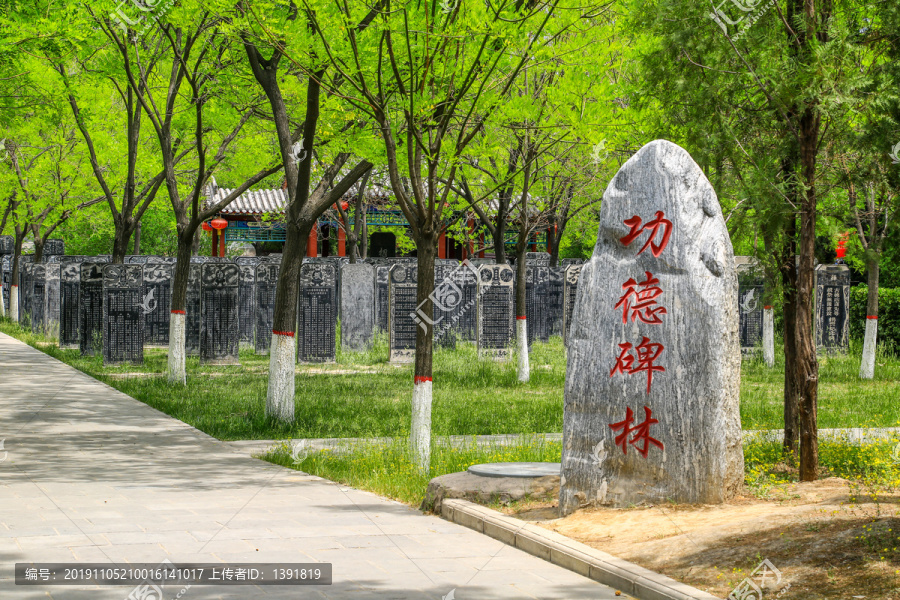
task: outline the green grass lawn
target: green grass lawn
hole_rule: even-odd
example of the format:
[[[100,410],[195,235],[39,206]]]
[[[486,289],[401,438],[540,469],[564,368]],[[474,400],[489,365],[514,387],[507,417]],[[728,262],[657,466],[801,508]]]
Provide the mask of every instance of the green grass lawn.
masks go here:
[[[872,427],[900,426],[900,361],[892,350],[879,348],[874,380],[862,380],[858,377],[862,347],[861,342],[853,342],[849,354],[832,354],[819,356],[818,423],[819,428]],[[744,360],[742,366],[741,389],[741,420],[744,429],[775,429],[783,427],[783,403],[784,357],[782,348],[776,348],[776,366],[770,369],[760,360]]]
[[[174,388],[165,382],[165,349],[146,349],[144,366],[103,367],[100,357],[81,357],[77,350],[63,350],[5,320],[0,325],[1,331],[22,340],[137,399],[222,440],[339,437],[403,437],[409,434],[412,366],[389,366],[386,339],[379,339],[373,351],[360,354],[338,353],[337,364],[298,367],[295,423],[289,426],[270,422],[264,415],[268,358],[242,350],[240,367],[200,366],[197,358],[187,359],[188,385]],[[557,337],[548,344],[535,343],[531,357],[532,377],[528,384],[517,383],[515,362],[500,363],[479,360],[472,344],[461,344],[457,350],[437,350],[434,359],[434,400],[432,422],[434,435],[560,432],[562,428],[562,404],[565,373],[565,349]],[[823,357],[820,361],[819,427],[897,426],[900,420],[900,360],[887,353],[879,356],[875,380],[863,382],[857,378],[860,348],[854,347],[848,356]],[[744,429],[772,429],[782,427],[783,356],[772,370],[757,360],[745,360],[742,369],[741,416]]]

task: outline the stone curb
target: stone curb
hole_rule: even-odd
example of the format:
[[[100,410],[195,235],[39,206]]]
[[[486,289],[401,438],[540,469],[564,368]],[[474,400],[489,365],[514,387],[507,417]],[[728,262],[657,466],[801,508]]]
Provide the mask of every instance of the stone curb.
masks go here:
[[[573,540],[554,532],[503,514],[488,508],[461,499],[445,499],[442,504],[441,516],[450,521],[470,528],[538,557],[621,591],[641,600],[721,600],[715,596]]]
[[[467,435],[439,436],[435,438],[435,443],[449,444],[454,447],[468,446],[475,442],[480,445],[495,445],[499,446],[512,445],[537,438],[542,438],[547,441],[561,442],[562,433],[535,434]],[[855,444],[891,441],[900,437],[900,427],[886,428],[858,428],[818,429],[819,440],[843,440]],[[343,451],[361,445],[390,444],[399,438],[380,437],[378,438],[336,438],[306,439],[307,447],[310,451],[328,449]],[[290,440],[242,440],[225,442],[238,450],[253,455],[264,454],[270,449],[284,442],[299,442],[301,438]],[[760,440],[780,443],[783,438],[783,430],[744,430],[743,435],[743,442]]]
[[[235,449],[255,455],[265,454],[269,450],[286,442],[290,443],[304,441],[309,451],[318,451],[326,449],[337,451],[348,451],[358,446],[379,444],[387,445],[397,441],[402,438],[379,437],[375,438],[331,438],[305,439],[299,438],[280,440],[241,440],[225,442]],[[439,436],[434,437],[434,443],[448,445],[455,447],[468,447],[475,443],[488,446],[494,445],[499,446],[513,445],[539,438],[549,441],[562,442],[562,433],[550,433],[548,434],[529,434],[465,435]]]

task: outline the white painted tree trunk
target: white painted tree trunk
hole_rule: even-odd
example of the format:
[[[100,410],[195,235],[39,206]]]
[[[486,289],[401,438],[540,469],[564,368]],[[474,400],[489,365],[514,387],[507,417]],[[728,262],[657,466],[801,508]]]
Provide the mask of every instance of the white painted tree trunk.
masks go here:
[[[12,285],[10,289],[10,301],[9,299],[10,307],[10,313],[9,318],[14,322],[19,322],[18,289],[18,285]]]
[[[430,378],[417,378],[414,383],[412,406],[411,439],[411,447],[415,463],[423,473],[428,473],[430,469],[431,414],[432,404],[432,382]]]
[[[518,353],[518,380],[523,383],[529,381],[530,377],[529,352],[528,348],[527,327],[527,318],[517,318],[516,322]]]
[[[877,329],[878,323],[877,318],[867,318],[864,344],[860,372],[859,376],[863,379],[872,379],[874,376],[876,351],[877,333]]]
[[[764,360],[767,366],[773,367],[775,363],[774,338],[774,308],[768,307],[763,310],[763,346]]]
[[[271,340],[269,373],[266,406],[266,415],[285,422],[293,422],[294,415],[296,346],[294,337],[273,332]]]
[[[179,383],[186,386],[186,314],[173,312],[170,316],[169,341],[167,368],[167,376],[169,383]]]

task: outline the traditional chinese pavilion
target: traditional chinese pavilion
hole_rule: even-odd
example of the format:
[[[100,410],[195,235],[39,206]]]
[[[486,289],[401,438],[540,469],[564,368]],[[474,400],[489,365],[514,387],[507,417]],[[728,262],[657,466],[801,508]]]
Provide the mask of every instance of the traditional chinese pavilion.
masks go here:
[[[227,222],[224,228],[204,227],[211,235],[211,256],[224,256],[227,244],[234,242],[252,243],[258,248],[260,244],[283,244],[286,238],[283,217],[288,198],[286,188],[246,191],[219,213],[219,218]],[[383,228],[407,230],[408,224],[402,212],[393,202],[389,187],[371,183],[367,186],[366,223],[369,229],[376,228],[380,229],[368,235],[368,257],[392,257],[398,255],[397,235]],[[310,234],[306,256],[346,256],[346,229],[354,227],[354,215],[348,214],[349,224],[342,222],[339,211],[332,209],[319,218]],[[475,215],[451,215],[448,221],[466,220],[470,233],[467,240],[457,240],[446,233],[441,233],[438,245],[438,258],[466,259],[474,256],[476,247],[485,248],[485,235]],[[216,202],[228,195],[233,189],[219,187],[215,179],[211,178],[205,192],[207,204]],[[545,234],[536,234],[532,243],[532,250],[545,241]],[[341,201],[348,204],[355,198],[356,190],[352,188]],[[516,231],[507,231],[507,244],[515,242]],[[483,258],[486,253],[481,249],[476,255]]]

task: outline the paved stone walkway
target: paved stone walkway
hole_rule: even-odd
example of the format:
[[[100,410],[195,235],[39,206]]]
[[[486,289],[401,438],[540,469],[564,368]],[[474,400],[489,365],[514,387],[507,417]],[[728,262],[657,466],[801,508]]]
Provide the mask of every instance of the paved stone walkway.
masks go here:
[[[125,600],[134,586],[102,587],[14,586],[13,565],[17,562],[100,562],[104,563],[217,562],[332,562],[334,583],[325,587],[233,586],[195,586],[182,593],[183,600],[278,598],[442,598],[452,592],[457,600],[503,598],[616,599],[613,590],[472,531],[370,494],[248,457],[245,451],[218,441],[123,394],[7,336],[0,334],[0,465],[0,599]],[[165,586],[165,600],[174,599],[181,589]]]

